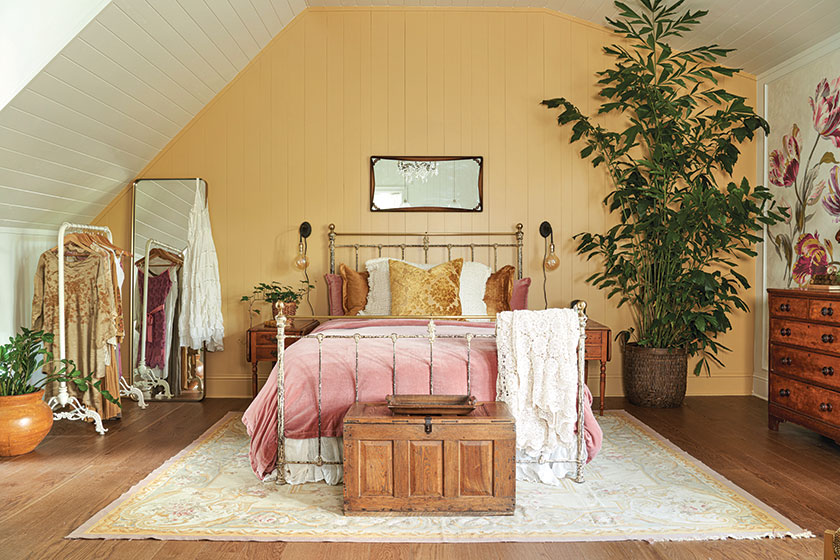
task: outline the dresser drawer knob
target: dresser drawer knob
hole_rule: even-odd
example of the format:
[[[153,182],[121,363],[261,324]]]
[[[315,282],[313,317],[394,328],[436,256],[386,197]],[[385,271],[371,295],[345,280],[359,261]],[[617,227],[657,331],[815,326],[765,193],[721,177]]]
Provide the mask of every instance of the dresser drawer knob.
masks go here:
[[[826,316],[832,316],[833,314],[833,308],[829,307],[825,307],[821,308],[821,315]]]
[[[788,389],[781,389],[779,392],[780,396],[782,397],[786,397],[790,396],[790,390]]]
[[[831,404],[832,403],[820,403],[819,408],[820,412],[832,412],[833,408]]]
[[[790,310],[790,305],[787,303],[782,303],[780,306],[780,311],[785,312],[791,311]]]
[[[822,342],[825,343],[833,343],[834,341],[834,336],[831,334],[823,334],[821,337]]]
[[[833,367],[829,366],[825,367],[823,367],[821,371],[824,376],[832,376],[834,375],[834,371]]]
[[[789,357],[784,357],[780,359],[782,365],[788,366],[792,364],[792,359]]]
[[[790,336],[791,332],[792,331],[788,328],[782,328],[780,331],[781,336]]]

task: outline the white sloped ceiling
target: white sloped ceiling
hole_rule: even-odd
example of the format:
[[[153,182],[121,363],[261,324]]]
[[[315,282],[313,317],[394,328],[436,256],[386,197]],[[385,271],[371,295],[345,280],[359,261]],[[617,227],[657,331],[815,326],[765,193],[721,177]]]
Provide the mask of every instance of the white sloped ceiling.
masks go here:
[[[65,220],[89,222],[285,25],[309,5],[371,5],[363,0],[225,0],[115,0],[106,6],[0,111],[0,226],[53,228]],[[690,40],[674,44],[679,49],[712,42],[739,49],[725,62],[757,75],[839,32],[840,0],[687,0],[692,9],[708,9],[711,13]],[[444,5],[544,7],[600,24],[615,11],[611,0],[452,0]],[[408,1],[405,5],[419,5],[427,2]],[[403,5],[400,0],[391,0],[390,5]]]
[[[0,111],[0,226],[52,228],[67,220],[86,222],[94,218],[127,183],[306,5],[299,0],[114,0],[103,9]]]

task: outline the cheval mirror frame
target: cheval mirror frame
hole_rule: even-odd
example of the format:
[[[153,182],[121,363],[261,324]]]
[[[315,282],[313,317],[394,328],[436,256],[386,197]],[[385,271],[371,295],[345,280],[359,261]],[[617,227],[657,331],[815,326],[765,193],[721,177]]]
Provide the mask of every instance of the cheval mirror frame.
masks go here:
[[[151,182],[156,183],[177,181],[182,183],[186,187],[185,194],[178,196],[188,203],[188,208],[192,208],[195,194],[195,187],[196,181],[201,181],[204,186],[203,199],[206,207],[209,199],[209,186],[205,179],[198,177],[142,177],[135,180],[132,184],[131,250],[132,254],[131,275],[126,275],[126,281],[130,283],[130,293],[128,330],[130,334],[129,376],[134,379],[136,368],[138,364],[138,352],[140,341],[135,342],[135,327],[134,322],[135,298],[140,296],[136,284],[134,271],[137,260],[145,257],[146,245],[138,246],[137,240],[138,234],[137,229],[138,183]],[[146,402],[167,402],[198,401],[203,400],[206,394],[206,352],[203,348],[197,351],[183,347],[178,347],[178,353],[182,356],[181,363],[182,373],[187,362],[188,371],[193,371],[193,377],[198,380],[199,391],[186,390],[174,391],[171,398],[153,398],[146,397]],[[185,229],[188,229],[189,209],[187,210]],[[167,249],[173,248],[164,243],[157,246]],[[200,370],[200,376],[194,375]]]
[[[483,156],[370,156],[370,211],[377,212],[483,212]],[[478,203],[474,208],[463,208],[440,206],[426,206],[391,208],[380,208],[374,203],[374,199],[376,187],[374,165],[381,160],[434,162],[474,160],[478,165],[477,189]]]

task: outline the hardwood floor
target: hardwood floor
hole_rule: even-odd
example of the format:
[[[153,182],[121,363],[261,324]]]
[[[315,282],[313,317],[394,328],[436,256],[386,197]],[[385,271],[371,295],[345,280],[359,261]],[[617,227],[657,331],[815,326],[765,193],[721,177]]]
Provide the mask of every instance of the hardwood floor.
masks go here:
[[[521,558],[570,559],[810,559],[821,558],[823,530],[840,526],[840,445],[797,426],[784,423],[778,433],[766,429],[766,402],[750,397],[692,397],[678,410],[654,410],[635,408],[620,399],[608,399],[607,408],[625,408],[675,444],[819,537],[815,539],[663,543],[625,542],[589,543],[402,544],[352,543],[294,543],[65,540],[64,536],[113,501],[171,456],[177,453],[230,410],[245,410],[248,400],[214,399],[199,403],[152,403],[147,411],[139,411],[133,403],[125,405],[124,420],[107,423],[108,435],[99,438],[89,426],[63,421],[57,422],[48,438],[31,454],[0,461],[0,556],[3,560],[30,559],[208,559],[328,559],[361,558],[384,559],[431,559],[454,558],[493,560]]]

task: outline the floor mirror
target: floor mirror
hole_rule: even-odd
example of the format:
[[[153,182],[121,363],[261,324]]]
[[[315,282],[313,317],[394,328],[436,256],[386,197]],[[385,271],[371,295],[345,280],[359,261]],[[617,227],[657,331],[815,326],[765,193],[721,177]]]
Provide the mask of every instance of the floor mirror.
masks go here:
[[[142,391],[147,402],[202,400],[205,394],[205,350],[182,345],[181,332],[189,328],[182,311],[185,304],[184,293],[183,263],[189,249],[188,236],[190,211],[195,204],[207,205],[207,182],[199,178],[173,179],[140,179],[133,184],[133,210],[131,286],[132,332],[131,358],[133,383]]]

